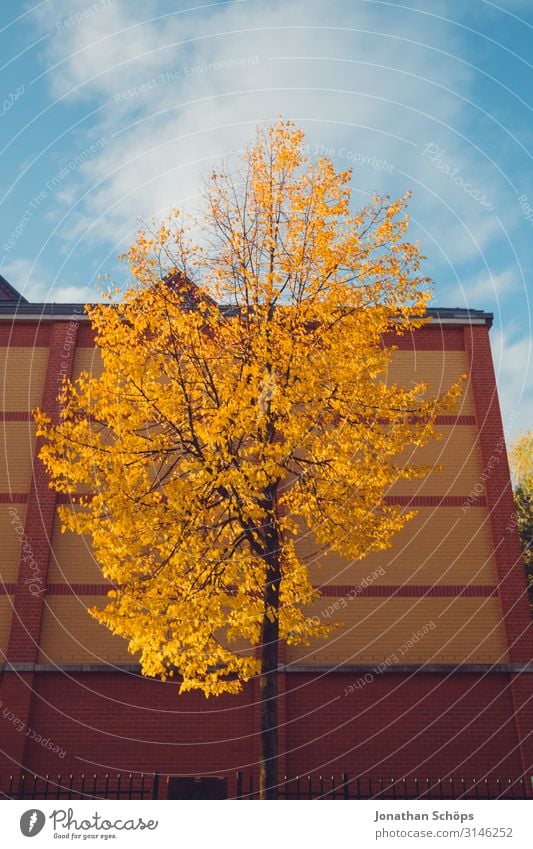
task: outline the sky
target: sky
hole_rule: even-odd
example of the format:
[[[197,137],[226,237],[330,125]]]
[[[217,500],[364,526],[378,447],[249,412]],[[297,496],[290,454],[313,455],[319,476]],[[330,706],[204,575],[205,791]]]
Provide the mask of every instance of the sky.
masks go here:
[[[198,3],[191,0],[35,0],[0,4],[0,273],[31,301],[97,301],[97,275],[109,274],[121,286],[126,282],[127,268],[116,259],[133,240],[141,220],[157,219],[172,208],[195,209],[204,177],[227,154],[241,151],[253,141],[256,124],[263,120],[292,119],[305,131],[309,154],[330,156],[339,170],[352,166],[353,205],[363,205],[373,192],[400,196],[411,190],[409,238],[420,241],[426,274],[434,281],[433,306],[466,307],[494,312],[492,344],[505,431],[509,439],[533,427],[530,284],[533,262],[533,71],[533,0],[393,0],[236,0]]]

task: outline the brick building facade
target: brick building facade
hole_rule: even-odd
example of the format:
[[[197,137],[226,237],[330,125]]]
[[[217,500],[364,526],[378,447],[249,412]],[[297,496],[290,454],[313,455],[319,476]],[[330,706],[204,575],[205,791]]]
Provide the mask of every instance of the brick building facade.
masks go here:
[[[512,520],[513,502],[489,340],[491,315],[475,310],[433,309],[431,324],[398,341],[390,376],[401,383],[428,382],[430,394],[445,390],[463,372],[470,376],[456,415],[439,418],[442,439],[416,451],[417,461],[444,464],[444,471],[422,480],[400,482],[388,496],[419,513],[397,536],[391,549],[351,564],[331,553],[315,557],[312,538],[302,535],[300,549],[311,559],[322,594],[314,613],[344,623],[324,644],[284,650],[280,701],[282,772],[289,776],[314,773],[405,777],[503,776],[512,780],[533,775],[533,631],[517,534]],[[2,545],[0,575],[0,777],[5,773],[160,772],[176,775],[231,775],[238,769],[255,772],[259,753],[256,682],[248,685],[242,695],[206,700],[199,694],[178,695],[176,684],[142,678],[125,642],[92,619],[85,609],[104,600],[107,586],[84,539],[60,532],[55,508],[61,497],[49,489],[40,461],[31,412],[37,405],[53,414],[62,376],[75,377],[82,370],[99,368],[90,325],[81,304],[30,304],[0,277],[0,342],[2,451],[0,458],[0,524]]]

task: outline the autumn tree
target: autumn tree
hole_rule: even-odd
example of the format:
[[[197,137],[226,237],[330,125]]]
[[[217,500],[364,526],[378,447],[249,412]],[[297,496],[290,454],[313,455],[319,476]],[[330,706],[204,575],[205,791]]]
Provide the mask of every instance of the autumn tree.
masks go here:
[[[79,508],[60,507],[63,527],[87,536],[105,577],[113,583],[106,608],[90,612],[114,633],[127,639],[146,676],[179,676],[181,692],[197,688],[207,696],[237,692],[255,676],[260,676],[262,752],[260,770],[261,798],[276,798],[278,778],[277,681],[280,642],[305,643],[326,635],[327,627],[308,612],[308,604],[320,594],[294,544],[303,524],[310,528],[318,542],[353,560],[391,545],[392,536],[412,517],[385,497],[396,480],[424,476],[431,470],[398,460],[399,453],[408,446],[422,446],[435,436],[435,416],[452,410],[460,387],[426,401],[422,384],[405,388],[385,381],[393,347],[382,343],[421,327],[429,295],[428,280],[419,274],[420,250],[406,239],[406,198],[374,197],[357,213],[350,208],[350,170],[337,173],[329,159],[307,160],[301,131],[288,121],[259,127],[256,141],[239,163],[214,171],[206,185],[204,215],[188,223],[176,210],[157,227],[143,229],[127,253],[133,283],[117,302],[88,307],[104,367],[100,376],[83,375],[63,387],[59,422],[38,413],[39,434],[47,438],[41,455],[57,491],[79,496]]]
[[[509,456],[514,482],[514,492],[515,512],[518,530],[519,531],[525,568],[528,591],[530,602],[533,608],[533,432],[529,431],[517,437],[511,446]]]

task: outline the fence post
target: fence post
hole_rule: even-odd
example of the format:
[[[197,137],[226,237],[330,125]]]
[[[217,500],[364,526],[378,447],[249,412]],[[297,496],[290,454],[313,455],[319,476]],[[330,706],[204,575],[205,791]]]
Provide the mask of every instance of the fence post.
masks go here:
[[[529,782],[525,777],[503,779],[498,776],[479,778],[453,776],[446,779],[414,776],[398,779],[367,775],[354,777],[351,781],[348,771],[329,777],[319,773],[298,775],[290,780],[286,774],[280,777],[279,798],[314,799],[389,799],[474,799],[529,798],[530,792]],[[160,773],[155,770],[152,774],[152,787],[149,782],[150,773],[140,773],[140,786],[133,773],[126,774],[124,782],[121,775],[95,773],[91,776],[84,773],[80,775],[40,775],[22,772],[16,776],[11,774],[0,782],[0,797],[16,799],[111,798],[151,798],[158,801],[161,792],[166,799],[165,791],[160,789]],[[242,770],[234,772],[235,783],[225,779],[231,786],[231,799],[254,799],[254,776],[250,773],[247,778]]]

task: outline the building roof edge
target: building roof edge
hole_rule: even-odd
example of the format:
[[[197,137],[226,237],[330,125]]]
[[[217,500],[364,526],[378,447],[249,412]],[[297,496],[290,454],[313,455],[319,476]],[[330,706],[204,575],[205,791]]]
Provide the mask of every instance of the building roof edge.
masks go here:
[[[0,319],[38,319],[43,320],[55,318],[64,319],[89,320],[83,303],[31,303],[21,297],[19,302],[5,300],[0,302]],[[484,324],[491,328],[493,321],[493,313],[475,309],[440,307],[427,308],[426,315],[436,324],[456,324],[461,325]]]

